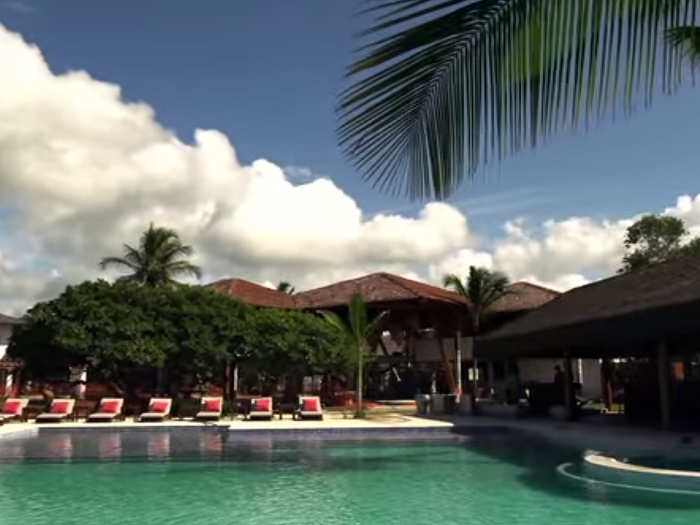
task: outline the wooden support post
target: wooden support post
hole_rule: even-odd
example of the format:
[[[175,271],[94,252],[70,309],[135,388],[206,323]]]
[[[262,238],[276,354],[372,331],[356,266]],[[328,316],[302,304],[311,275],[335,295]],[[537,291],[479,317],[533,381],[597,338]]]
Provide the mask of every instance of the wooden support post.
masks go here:
[[[456,352],[456,366],[457,388],[457,403],[459,403],[463,392],[462,381],[462,357],[461,340],[462,338],[460,329],[457,329],[456,336],[455,344]]]
[[[565,403],[567,414],[567,418],[570,420],[574,420],[576,416],[576,403],[573,379],[572,360],[569,354],[565,355],[564,368],[565,381],[564,390]]]
[[[669,360],[667,345],[665,341],[661,341],[657,346],[657,362],[659,390],[660,416],[660,421],[662,429],[666,429],[670,428],[671,414]]]
[[[456,393],[456,387],[455,380],[451,364],[447,357],[443,343],[443,339],[437,331],[435,334],[436,338],[436,342],[438,346],[440,353],[443,366],[444,366],[449,388],[451,393]]]

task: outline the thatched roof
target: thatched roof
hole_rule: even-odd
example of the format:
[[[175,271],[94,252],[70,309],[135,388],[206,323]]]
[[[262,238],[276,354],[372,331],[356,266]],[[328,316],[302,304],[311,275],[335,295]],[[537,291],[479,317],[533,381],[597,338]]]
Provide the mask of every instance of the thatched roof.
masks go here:
[[[9,325],[17,325],[25,323],[22,319],[9,316],[2,314],[0,314],[0,324]]]
[[[602,355],[618,352],[619,356],[632,355],[649,351],[649,346],[662,338],[680,340],[700,330],[700,257],[692,256],[667,262],[633,272],[619,275],[571,290],[481,338],[479,346],[483,353],[501,353],[511,355],[562,355],[564,351],[581,355]]]
[[[296,294],[294,298],[298,308],[330,308],[347,305],[354,294],[359,293],[367,304],[386,304],[409,301],[419,301],[440,303],[452,306],[465,306],[466,302],[460,295],[448,290],[388,273],[375,273],[369,275],[336,283]]]
[[[295,307],[293,296],[258,284],[242,279],[232,278],[230,279],[223,279],[207,285],[207,287],[229,296],[240,300],[254,307],[261,307],[291,309]]]
[[[560,296],[561,293],[548,288],[523,281],[520,281],[512,284],[508,287],[511,293],[503,297],[494,303],[490,310],[494,312],[521,312],[537,308]]]

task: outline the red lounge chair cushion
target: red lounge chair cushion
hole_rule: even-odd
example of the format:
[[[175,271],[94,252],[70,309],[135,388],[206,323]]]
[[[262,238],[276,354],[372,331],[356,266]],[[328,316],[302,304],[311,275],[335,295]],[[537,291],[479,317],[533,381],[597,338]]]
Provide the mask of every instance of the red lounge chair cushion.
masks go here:
[[[4,404],[3,411],[1,411],[5,414],[14,414],[19,413],[21,405],[21,401],[9,401]]]
[[[271,408],[269,399],[258,399],[254,401],[254,406],[253,410],[259,412],[269,412]]]
[[[302,406],[302,411],[307,412],[319,412],[320,410],[318,399],[314,398],[304,399]]]
[[[219,399],[210,399],[205,402],[204,407],[204,411],[207,412],[219,412],[221,409],[221,400]]]
[[[114,400],[110,401],[106,401],[101,404],[100,412],[105,413],[117,413],[119,410],[119,405],[120,405],[119,401]]]
[[[152,403],[149,410],[152,412],[159,412],[164,413],[167,411],[168,407],[168,402],[166,401],[157,401]]]
[[[57,401],[51,406],[50,413],[55,414],[63,414],[67,413],[71,402],[65,401]]]

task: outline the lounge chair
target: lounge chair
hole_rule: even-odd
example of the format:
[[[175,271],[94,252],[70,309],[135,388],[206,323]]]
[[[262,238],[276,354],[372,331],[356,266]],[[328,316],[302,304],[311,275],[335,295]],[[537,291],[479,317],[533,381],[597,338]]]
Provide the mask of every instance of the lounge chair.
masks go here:
[[[217,421],[221,418],[223,407],[223,397],[206,397],[206,396],[201,399],[200,411],[195,415],[195,419],[201,421]]]
[[[122,410],[124,401],[123,398],[110,398],[106,397],[101,399],[99,407],[96,411],[89,415],[87,419],[88,422],[109,422],[124,418],[123,417]]]
[[[323,413],[320,398],[317,396],[299,396],[299,406],[295,414],[295,419],[323,419]]]
[[[151,398],[147,411],[141,414],[138,420],[142,422],[148,421],[155,422],[161,422],[169,418],[172,405],[172,398]]]
[[[60,422],[65,420],[72,416],[75,403],[75,399],[69,398],[71,399],[53,399],[49,411],[37,415],[35,421],[36,423],[49,422]]]
[[[29,398],[7,398],[0,413],[0,424],[1,424],[14,420],[24,421],[23,413],[24,409],[28,406]]]
[[[266,419],[271,420],[273,416],[273,402],[272,397],[263,397],[259,398],[255,398],[251,400],[251,405],[249,413],[247,415],[247,419]]]

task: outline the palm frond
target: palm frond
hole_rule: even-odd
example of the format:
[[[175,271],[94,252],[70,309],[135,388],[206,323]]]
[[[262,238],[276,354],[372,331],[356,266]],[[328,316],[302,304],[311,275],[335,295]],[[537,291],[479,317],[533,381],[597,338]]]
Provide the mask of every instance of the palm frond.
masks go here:
[[[166,274],[171,275],[190,275],[194,276],[200,280],[202,273],[200,267],[186,261],[176,261],[174,262],[170,262],[164,265],[163,268]]]
[[[463,283],[457,275],[453,274],[448,274],[443,279],[443,286],[446,288],[451,289],[463,297],[468,300],[468,293]]]
[[[100,261],[99,265],[101,269],[105,269],[111,266],[123,266],[128,268],[132,270],[137,270],[137,266],[132,263],[128,258],[114,257],[105,257]]]
[[[684,57],[690,61],[692,68],[700,64],[700,27],[696,26],[679,26],[668,31],[668,40],[671,46],[680,49]]]
[[[683,81],[681,57],[684,51],[678,46],[666,46],[663,36],[670,28],[696,25],[699,0],[374,0],[369,10],[378,14],[377,23],[366,32],[376,39],[361,49],[365,54],[350,67],[349,74],[359,79],[340,95],[338,136],[343,149],[368,182],[391,194],[403,193],[412,198],[447,198],[464,181],[488,163],[501,160],[527,147],[536,147],[555,134],[584,127],[612,113],[630,113],[640,100],[648,107],[659,88],[672,94]]]

